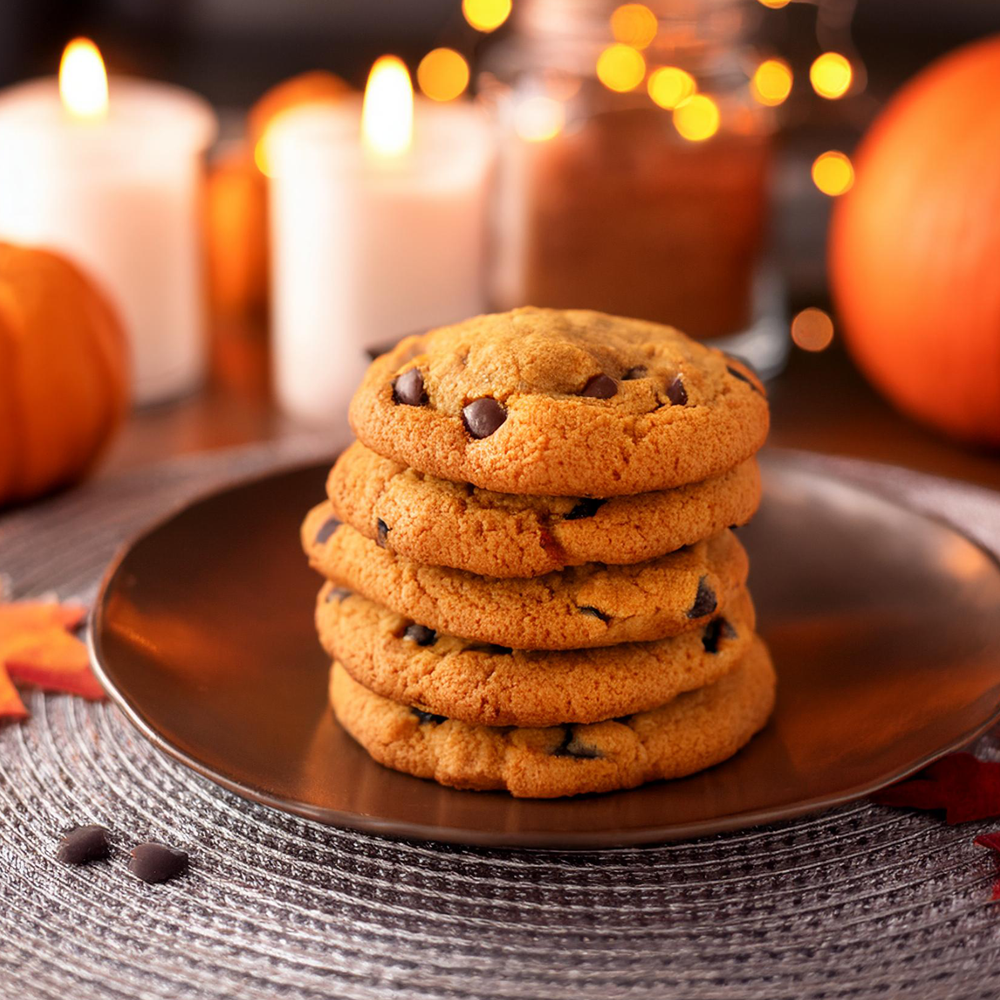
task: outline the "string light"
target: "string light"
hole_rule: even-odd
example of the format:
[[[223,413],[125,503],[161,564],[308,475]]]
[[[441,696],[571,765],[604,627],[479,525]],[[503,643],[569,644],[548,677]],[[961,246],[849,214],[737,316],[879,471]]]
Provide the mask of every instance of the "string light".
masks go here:
[[[610,20],[612,32],[616,41],[640,50],[646,48],[656,36],[658,28],[657,16],[645,5],[638,3],[628,3],[617,8],[613,13]]]
[[[677,67],[666,66],[655,69],[648,79],[647,87],[650,98],[660,107],[668,110],[672,110],[695,93],[697,89],[696,81],[689,73]]]
[[[753,96],[758,102],[767,106],[777,106],[784,102],[790,94],[793,80],[793,74],[787,63],[779,59],[767,59],[760,64],[755,71],[751,80],[751,91]]]
[[[603,50],[597,61],[596,72],[600,81],[611,90],[618,92],[631,91],[641,83],[645,76],[646,67],[644,58],[637,50],[628,45],[616,43]]]
[[[679,105],[673,112],[673,123],[679,134],[688,141],[702,141],[708,139],[718,131],[720,122],[720,112],[715,102],[706,95],[696,94]]]
[[[510,15],[512,7],[512,0],[462,0],[462,11],[467,22],[474,28],[485,33],[493,32],[502,25]]]
[[[844,194],[852,187],[854,180],[854,168],[848,156],[839,151],[832,150],[822,153],[813,163],[811,172],[813,181],[818,189],[825,194],[831,196],[838,196]]]
[[[565,113],[562,103],[552,98],[543,96],[536,96],[523,100],[515,110],[514,127],[518,135],[527,142],[541,142],[554,138],[563,128],[565,121]]]
[[[816,352],[824,350],[831,344],[834,334],[834,326],[831,318],[824,310],[814,307],[809,307],[799,312],[791,322],[791,336],[794,343],[799,347],[807,351]]]
[[[454,50],[447,48],[437,48],[428,53],[421,61],[417,70],[417,78],[421,91],[428,97],[435,101],[444,102],[452,100],[460,96],[467,88],[470,76],[469,66],[463,56]]]
[[[851,64],[843,54],[835,52],[825,52],[816,58],[810,68],[810,81],[816,93],[824,98],[833,100],[842,97],[850,88],[853,76]]]

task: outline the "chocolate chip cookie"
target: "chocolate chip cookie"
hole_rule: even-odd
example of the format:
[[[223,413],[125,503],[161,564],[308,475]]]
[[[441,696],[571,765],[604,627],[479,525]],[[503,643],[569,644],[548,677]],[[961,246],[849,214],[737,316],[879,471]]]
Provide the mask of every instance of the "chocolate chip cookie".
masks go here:
[[[659,639],[703,626],[716,612],[725,612],[724,597],[746,581],[748,566],[745,552],[730,530],[654,560],[624,567],[593,563],[534,578],[493,579],[445,567],[424,566],[381,546],[334,518],[328,501],[311,510],[302,525],[301,540],[312,566],[329,579],[430,628],[479,641],[519,649],[571,649]]]
[[[628,564],[651,559],[750,520],[760,501],[760,475],[754,458],[705,482],[649,493],[605,499],[585,497],[538,497],[499,493],[426,475],[378,455],[356,441],[340,456],[328,479],[327,488],[335,516],[368,537],[409,558],[428,565],[442,565],[497,578],[535,576],[590,562]]]
[[[507,789],[516,797],[547,798],[630,788],[649,781],[685,776],[718,763],[738,752],[765,724],[774,704],[775,676],[766,647],[758,637],[738,667],[712,685],[682,694],[659,708],[611,721],[543,728],[506,728],[472,725],[391,701],[364,688],[336,662],[331,673],[330,699],[338,721],[376,760],[389,767],[450,786],[468,789]]]
[[[664,325],[587,311],[523,308],[507,313],[483,316],[406,339],[372,364],[351,404],[350,419],[358,439],[375,451],[426,474],[502,493],[605,497],[670,489],[718,476],[749,458],[762,446],[768,429],[768,408],[762,384],[743,364]]]
[[[660,641],[565,651],[525,651],[468,641],[417,623],[329,583],[320,591],[316,608],[316,624],[323,647],[357,682],[383,697],[464,722],[497,726],[549,726],[564,723],[592,723],[656,708],[682,692],[710,684],[734,669],[750,648],[755,621],[749,594],[742,587],[727,602],[727,611],[699,629]]]

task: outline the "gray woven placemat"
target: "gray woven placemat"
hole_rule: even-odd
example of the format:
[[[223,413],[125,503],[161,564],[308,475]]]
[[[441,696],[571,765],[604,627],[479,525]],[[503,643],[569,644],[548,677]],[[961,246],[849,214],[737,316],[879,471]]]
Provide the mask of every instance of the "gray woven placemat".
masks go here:
[[[147,745],[111,705],[35,693],[30,696],[31,721],[0,727],[0,996],[3,1000],[137,998],[512,998],[721,998],[997,997],[1000,993],[1000,911],[990,901],[992,859],[970,842],[991,823],[949,827],[937,819],[858,803],[817,817],[688,843],[583,853],[503,852],[394,841],[325,827],[249,803],[196,776]],[[322,454],[321,442],[300,441],[185,459],[117,479],[100,481],[0,519],[0,565],[20,598],[55,589],[62,598],[88,596],[116,544],[153,518],[224,481]],[[1000,553],[1000,499],[986,491],[843,460],[801,459],[951,518]],[[191,853],[191,873],[173,883],[146,887],[123,871],[127,845],[146,838],[184,847]],[[109,823],[122,850],[109,862],[72,870],[52,862],[55,842],[65,827],[84,822]],[[985,738],[976,752],[1000,757],[996,740]]]

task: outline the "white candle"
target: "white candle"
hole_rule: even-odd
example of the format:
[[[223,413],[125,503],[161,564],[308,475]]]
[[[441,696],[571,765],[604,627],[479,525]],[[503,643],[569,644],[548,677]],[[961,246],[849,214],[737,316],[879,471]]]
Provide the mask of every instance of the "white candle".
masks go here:
[[[361,100],[296,109],[278,118],[266,140],[270,182],[273,343],[276,393],[281,406],[294,417],[312,423],[329,423],[341,419],[370,359],[365,349],[384,345],[407,334],[484,311],[484,267],[487,177],[492,158],[491,135],[478,109],[467,103],[436,104],[421,100],[412,109],[412,142],[406,128],[412,93],[407,75],[402,89],[398,80],[373,94],[381,60],[369,80],[364,141]]]
[[[159,402],[194,389],[204,375],[205,323],[200,207],[203,152],[216,134],[216,119],[210,107],[194,94],[166,84],[112,77],[106,106],[90,109],[83,93],[77,114],[63,106],[56,78],[37,80],[13,87],[0,94],[0,239],[55,248],[73,258],[104,286],[118,307],[130,335],[136,403]]]

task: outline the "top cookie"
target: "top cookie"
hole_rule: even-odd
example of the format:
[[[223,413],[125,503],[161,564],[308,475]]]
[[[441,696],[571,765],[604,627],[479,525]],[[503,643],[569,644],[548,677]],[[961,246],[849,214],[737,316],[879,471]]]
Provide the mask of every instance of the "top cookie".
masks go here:
[[[611,496],[668,489],[716,476],[752,456],[764,442],[768,427],[768,405],[759,380],[743,364],[664,325],[587,311],[523,308],[507,313],[483,316],[406,339],[371,365],[351,404],[350,421],[358,438],[376,452],[428,474],[500,492],[540,495]]]

